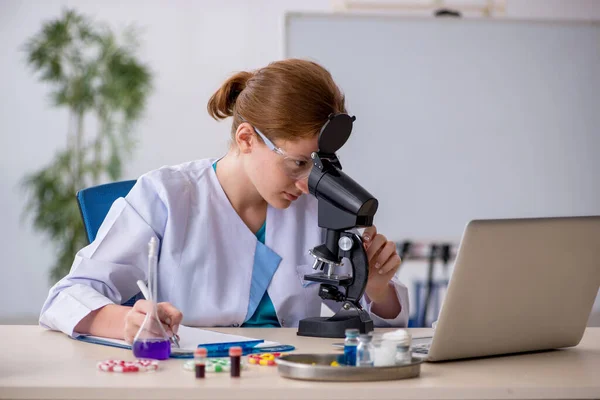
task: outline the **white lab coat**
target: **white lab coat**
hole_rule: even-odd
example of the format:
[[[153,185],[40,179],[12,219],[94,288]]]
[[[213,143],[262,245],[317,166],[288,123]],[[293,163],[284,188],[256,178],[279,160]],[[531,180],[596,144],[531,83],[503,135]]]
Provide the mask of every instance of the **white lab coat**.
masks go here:
[[[52,287],[40,314],[40,325],[75,337],[74,326],[90,312],[108,304],[120,304],[138,293],[137,280],[147,281],[147,264],[148,242],[153,235],[161,242],[158,267],[158,301],[171,303],[183,313],[183,324],[191,326],[241,326],[247,317],[251,279],[257,238],[246,226],[229,202],[212,167],[213,160],[201,160],[172,167],[164,167],[141,176],[127,197],[115,201],[93,242],[78,252],[69,274]],[[282,327],[296,327],[301,318],[320,316],[321,300],[318,294],[319,284],[308,284],[303,279],[304,274],[313,273],[309,249],[321,243],[321,230],[317,224],[317,201],[313,196],[303,195],[286,209],[277,209],[269,206],[267,210],[265,246],[282,258],[267,289]],[[407,288],[393,279],[392,283],[403,309],[397,317],[389,320],[370,314],[376,326],[407,326],[409,310]],[[370,311],[369,299],[363,299],[363,305]]]

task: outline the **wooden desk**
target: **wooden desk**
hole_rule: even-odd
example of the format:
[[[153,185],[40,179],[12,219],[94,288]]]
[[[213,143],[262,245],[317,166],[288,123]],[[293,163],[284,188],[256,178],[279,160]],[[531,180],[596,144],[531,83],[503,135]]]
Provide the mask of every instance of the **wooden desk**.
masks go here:
[[[296,381],[282,378],[278,375],[276,367],[251,367],[243,372],[241,379],[231,379],[228,374],[209,374],[205,380],[195,380],[193,373],[182,369],[182,360],[169,360],[162,363],[160,371],[155,373],[119,374],[101,372],[96,369],[96,361],[110,358],[133,359],[131,351],[74,341],[61,333],[46,331],[36,326],[0,326],[0,398],[27,399],[75,399],[82,398],[105,399],[266,399],[273,398],[290,400],[299,399],[528,399],[600,398],[600,328],[588,328],[582,342],[576,348],[531,354],[433,364],[423,363],[421,377],[409,380],[382,382],[336,383]],[[268,329],[220,329],[221,331],[268,339],[295,345],[298,352],[336,352],[329,344],[340,340],[297,337],[294,329],[272,328]],[[413,334],[423,334],[424,330],[413,330]]]

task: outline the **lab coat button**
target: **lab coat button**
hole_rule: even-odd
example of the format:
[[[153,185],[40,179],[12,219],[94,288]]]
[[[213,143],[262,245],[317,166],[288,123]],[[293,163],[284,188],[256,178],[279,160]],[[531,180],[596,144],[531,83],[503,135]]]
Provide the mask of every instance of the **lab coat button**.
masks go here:
[[[236,323],[231,326],[238,328],[236,327],[239,327],[239,324]]]

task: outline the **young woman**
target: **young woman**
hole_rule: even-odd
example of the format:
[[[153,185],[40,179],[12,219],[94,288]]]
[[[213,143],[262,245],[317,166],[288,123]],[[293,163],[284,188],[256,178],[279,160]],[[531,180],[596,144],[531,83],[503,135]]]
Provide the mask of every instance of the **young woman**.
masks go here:
[[[132,308],[120,305],[139,292],[137,280],[147,280],[147,245],[152,236],[159,240],[158,289],[159,315],[171,334],[176,333],[180,323],[191,326],[252,326],[295,327],[301,319],[320,315],[319,285],[303,281],[304,274],[314,272],[308,250],[321,243],[321,231],[317,223],[317,199],[308,194],[307,179],[311,169],[310,154],[318,149],[317,135],[331,113],[346,113],[343,95],[328,72],[316,63],[292,58],[272,63],[254,72],[240,72],[228,79],[208,102],[208,113],[217,120],[233,116],[230,150],[222,158],[201,160],[156,170],[142,175],[126,198],[115,201],[93,243],[79,251],[69,274],[51,289],[40,316],[40,325],[74,336],[83,333],[132,341],[150,308],[150,302],[138,300]],[[393,243],[371,226],[362,233],[369,261],[369,277],[363,304],[377,326],[406,326],[408,319],[407,289],[393,278],[401,263]]]

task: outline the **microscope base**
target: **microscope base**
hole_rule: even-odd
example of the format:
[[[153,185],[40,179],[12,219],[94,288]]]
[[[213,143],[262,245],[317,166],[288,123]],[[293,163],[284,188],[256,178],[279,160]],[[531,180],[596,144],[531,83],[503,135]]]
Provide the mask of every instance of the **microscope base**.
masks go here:
[[[337,338],[345,338],[345,329],[358,329],[362,333],[368,333],[373,331],[373,321],[369,319],[365,321],[360,318],[360,316],[355,316],[345,319],[334,319],[326,317],[319,317],[307,318],[299,321],[298,336],[320,337]]]

